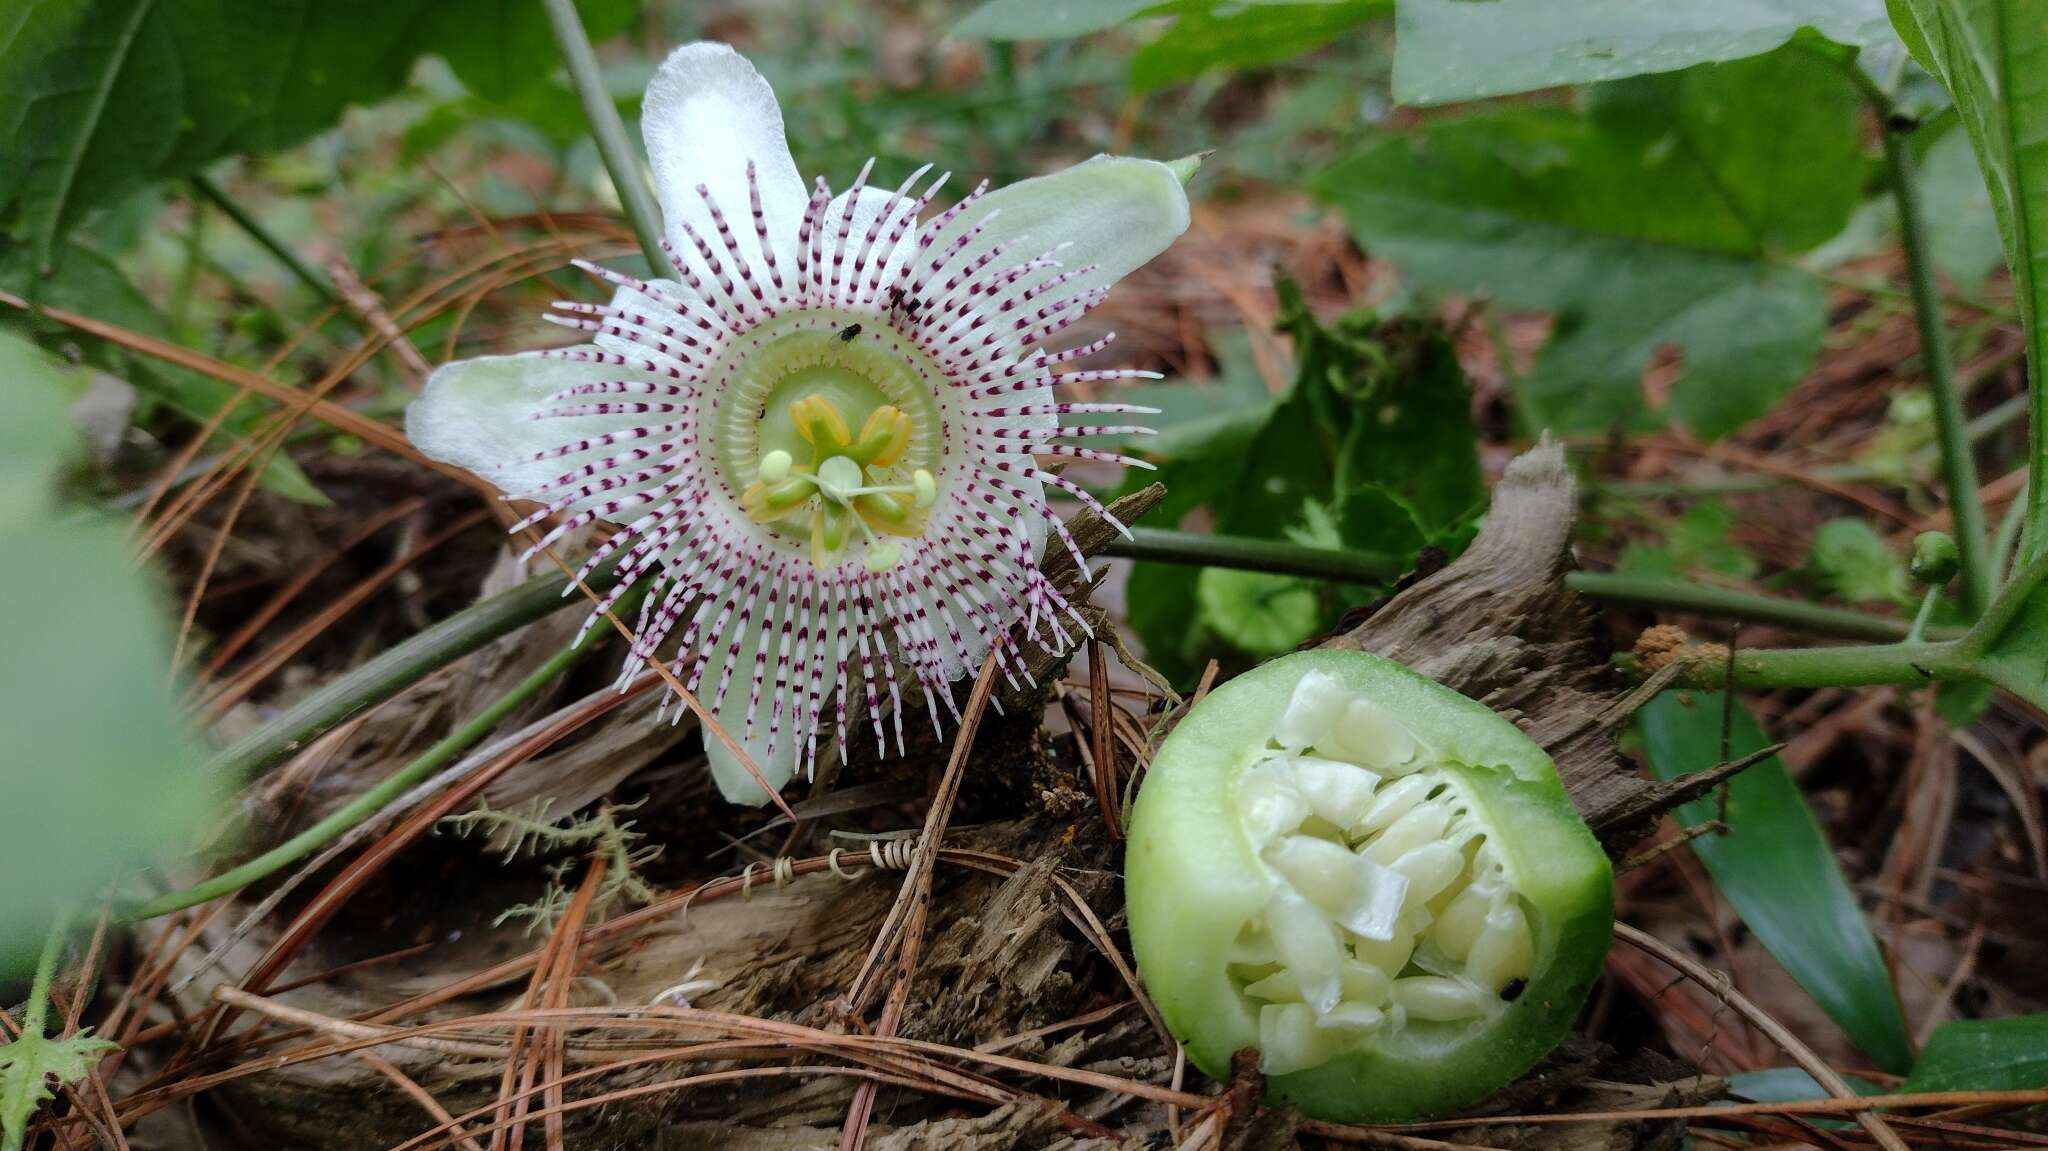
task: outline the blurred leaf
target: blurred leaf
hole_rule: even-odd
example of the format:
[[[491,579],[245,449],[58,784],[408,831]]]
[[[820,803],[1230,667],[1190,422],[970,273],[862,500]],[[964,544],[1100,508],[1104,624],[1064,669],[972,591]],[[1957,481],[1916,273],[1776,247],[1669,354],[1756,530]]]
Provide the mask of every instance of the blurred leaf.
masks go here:
[[[1744,579],[1757,573],[1758,560],[1728,538],[1735,522],[1734,513],[1719,503],[1700,502],[1693,505],[1681,518],[1667,526],[1663,544],[1656,546],[1632,542],[1624,548],[1616,568],[1624,575],[1650,577],[1679,577],[1704,571]]]
[[[1131,57],[1131,84],[1141,92],[1190,80],[1212,70],[1243,71],[1294,59],[1335,40],[1364,21],[1387,13],[1392,0],[1298,0],[1288,3],[1243,3],[1230,0],[1181,0],[1157,11],[1180,13],[1174,25]]]
[[[1740,59],[1772,51],[1806,28],[1844,45],[1858,46],[1891,36],[1881,0],[1754,0],[1691,3],[1632,0],[1489,0],[1399,0],[1394,85],[1396,99],[1407,104],[1433,104],[1679,70],[1696,64]]]
[[[122,525],[96,516],[17,504],[0,517],[0,624],[9,639],[0,649],[0,748],[0,792],[9,798],[0,826],[0,875],[35,878],[35,882],[0,884],[0,941],[39,934],[58,906],[91,898],[116,876],[181,845],[207,808],[211,793],[199,776],[197,745],[169,691],[169,630],[158,597],[133,565]],[[0,426],[47,426],[69,384],[13,337],[0,337],[10,385],[0,391]],[[58,452],[43,452],[44,467],[58,466]]]
[[[1920,157],[1919,174],[1929,252],[1937,268],[1957,283],[1970,288],[1982,283],[2003,261],[2003,248],[1990,196],[1966,133],[1955,131],[1942,132]]]
[[[1934,1032],[1901,1089],[1905,1092],[2033,1090],[2048,1087],[2048,1015],[2037,1014],[1993,1019],[1955,1020],[1941,1024]]]
[[[1831,1093],[1816,1082],[1808,1071],[1798,1067],[1780,1067],[1729,1075],[1728,1082],[1729,1095],[1755,1102],[1788,1102],[1832,1098]],[[1883,1088],[1867,1080],[1853,1076],[1843,1076],[1845,1082],[1859,1095],[1883,1094]]]
[[[1201,569],[1197,582],[1197,598],[1205,625],[1249,655],[1262,658],[1289,651],[1321,630],[1322,610],[1315,583],[1297,577],[1262,572],[1217,568]]]
[[[51,277],[37,277],[31,270],[29,249],[0,243],[0,287],[48,307],[77,312],[159,339],[174,339],[169,323],[111,261],[89,249],[70,244],[59,268]],[[160,362],[135,358],[110,345],[89,341],[89,358],[197,424],[203,424],[236,395],[236,389],[213,377]],[[294,501],[311,506],[328,506],[330,502],[287,452],[275,451],[264,467],[262,487]],[[223,439],[252,433],[266,411],[264,404],[244,400],[223,424]],[[59,329],[67,342],[77,338],[67,330]]]
[[[2048,254],[2048,24],[2038,4],[2021,0],[1886,0],[1891,19],[1915,58],[1948,89],[1983,171],[2027,337],[2033,428],[2032,454],[2036,475],[2048,470],[2048,384],[2044,384],[2041,358],[2047,351],[2048,279],[2040,274]],[[2048,523],[2028,523],[2023,561],[2041,553],[2048,540]]]
[[[55,1098],[45,1080],[53,1076],[59,1084],[67,1085],[83,1078],[100,1057],[120,1045],[90,1035],[86,1028],[63,1039],[53,1040],[43,1035],[22,1035],[0,1049],[0,1135],[9,1147],[20,1147],[27,1118],[40,1104]]]
[[[75,386],[69,378],[74,372],[25,340],[0,332],[0,380],[5,380],[12,397],[0,422],[0,492],[6,495],[0,506],[0,532],[47,518],[56,500],[59,469],[78,449],[77,436],[66,409]]]
[[[962,39],[1005,40],[1031,40],[1069,38],[1112,27],[1158,5],[1161,0],[988,0],[952,27],[948,35]]]
[[[1701,836],[1690,845],[1730,903],[1764,947],[1881,1068],[1900,1074],[1913,1064],[1911,1044],[1883,956],[1817,822],[1781,761],[1773,757],[1747,769],[1728,784],[1727,833]],[[1664,781],[1708,769],[1717,763],[1723,709],[1719,693],[1667,692],[1653,699],[1637,716],[1652,773]],[[1737,758],[1769,745],[1745,706],[1732,709],[1728,755]],[[1677,814],[1684,824],[1692,827],[1716,817],[1716,799],[1710,797],[1681,806]]]
[[[18,193],[20,218],[15,231],[32,243],[37,271],[48,272],[62,253],[59,242],[91,211],[154,179],[190,174],[222,155],[278,149],[332,125],[346,106],[380,99],[402,86],[419,55],[440,53],[478,94],[499,101],[554,74],[559,62],[541,5],[524,0],[450,0],[424,5],[398,0],[335,4],[317,0],[92,0],[90,11],[59,41],[41,37],[42,55],[16,80],[0,79],[0,91],[16,95],[21,105],[1,126],[12,129],[0,142],[0,207]],[[616,31],[630,19],[636,0],[580,0],[594,36]]]
[[[1853,88],[1835,68],[1793,47],[1761,57],[1595,88],[1585,113],[1522,105],[1429,126],[1415,136],[1386,139],[1316,177],[1315,190],[1344,209],[1360,244],[1400,265],[1412,285],[1427,291],[1487,294],[1505,307],[1557,312],[1557,330],[1520,390],[1529,425],[1568,430],[1604,428],[1642,415],[1641,374],[1654,353],[1674,348],[1683,368],[1664,412],[1704,437],[1720,436],[1766,410],[1813,362],[1825,323],[1822,285],[1779,255],[1820,244],[1842,230],[1859,198],[1864,171]]]
[[[1877,602],[1906,603],[1913,599],[1911,582],[1904,558],[1891,550],[1874,528],[1859,518],[1840,518],[1824,522],[1814,533],[1810,564],[1829,590],[1851,603]]]

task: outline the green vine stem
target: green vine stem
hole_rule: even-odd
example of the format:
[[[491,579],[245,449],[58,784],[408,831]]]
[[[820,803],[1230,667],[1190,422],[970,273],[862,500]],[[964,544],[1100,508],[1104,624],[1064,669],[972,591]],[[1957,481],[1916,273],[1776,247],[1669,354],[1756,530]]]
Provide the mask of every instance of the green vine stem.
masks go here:
[[[339,306],[341,301],[328,281],[309,266],[288,246],[251,215],[219,186],[202,174],[190,177],[190,185],[199,197],[219,210],[290,271],[325,303],[332,306]]]
[[[1975,659],[1962,640],[1851,646],[1740,650],[1731,662],[1718,657],[1697,660],[1689,664],[1676,681],[1679,686],[1721,688],[1732,682],[1737,689],[1768,689],[1872,686],[1890,684],[1923,684],[1940,680],[1981,679]]]
[[[1889,182],[1896,201],[1902,247],[1905,255],[1923,363],[1933,401],[1945,483],[1961,562],[1959,597],[1966,615],[1974,620],[1990,601],[1993,585],[1985,517],[1979,495],[1977,471],[1951,352],[1945,333],[1941,299],[1937,288],[1906,131],[1889,115],[1882,134]]]
[[[1742,592],[1674,579],[1633,577],[1609,573],[1570,572],[1565,584],[1578,593],[1602,600],[1779,626],[1818,636],[1885,642],[1903,640],[1911,629],[1908,621],[1846,609]],[[1413,566],[1408,557],[1314,547],[1290,542],[1159,529],[1133,528],[1131,538],[1114,540],[1104,551],[1113,556],[1180,564],[1221,567],[1364,584],[1386,584]],[[1953,638],[1957,633],[1950,629],[1933,629],[1935,638]]]
[[[33,975],[30,992],[21,1026],[21,1034],[24,1038],[44,1036],[46,1028],[47,1015],[50,1004],[49,992],[68,932],[71,910],[69,906],[58,907],[53,918]]]
[[[470,606],[324,684],[279,715],[219,752],[207,765],[210,776],[233,784],[267,769],[347,719],[490,642],[570,605],[587,606],[583,596],[565,597],[563,592],[573,590],[563,575],[541,576]],[[603,592],[615,579],[613,564],[606,564],[585,581],[592,591]]]
[[[1326,549],[1283,541],[1139,527],[1133,527],[1129,537],[1112,539],[1103,554],[1124,558],[1240,569],[1342,582],[1387,583],[1411,568],[1411,557],[1382,553]]]
[[[489,733],[499,722],[599,646],[595,633],[560,651],[493,702],[401,768],[310,827],[268,851],[192,887],[164,895],[121,913],[127,922],[148,919],[229,895],[274,873],[321,848],[375,814],[394,799],[435,772]]]
[[[652,270],[658,275],[668,266],[661,241],[664,235],[661,217],[641,165],[606,86],[591,43],[572,0],[545,0],[546,10],[601,159]]]

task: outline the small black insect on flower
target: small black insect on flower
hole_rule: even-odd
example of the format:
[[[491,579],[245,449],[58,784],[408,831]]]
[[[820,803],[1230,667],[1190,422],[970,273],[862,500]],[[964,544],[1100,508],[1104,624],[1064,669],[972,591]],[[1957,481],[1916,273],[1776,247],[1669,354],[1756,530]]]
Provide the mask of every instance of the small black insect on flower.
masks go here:
[[[854,323],[839,331],[838,338],[841,342],[849,343],[861,334],[862,324]]]

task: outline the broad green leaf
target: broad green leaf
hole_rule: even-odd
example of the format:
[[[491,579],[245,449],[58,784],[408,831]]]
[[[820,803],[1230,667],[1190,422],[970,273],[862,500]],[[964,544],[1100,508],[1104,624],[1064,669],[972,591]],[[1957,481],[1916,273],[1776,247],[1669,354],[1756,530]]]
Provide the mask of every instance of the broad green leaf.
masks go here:
[[[2042,357],[2048,350],[2048,234],[2048,9],[2035,0],[1887,0],[1891,20],[1919,63],[1939,79],[1950,94],[1982,168],[2028,339],[2034,471],[2038,474],[2048,470],[2048,382],[2044,382]],[[2029,517],[2023,560],[2039,554],[2048,543],[2048,524],[2043,524],[2045,485],[2036,485],[2028,506]]]
[[[1774,757],[1748,768],[1728,785],[1727,833],[1700,836],[1691,846],[1730,903],[1766,949],[1879,1066],[1903,1073],[1912,1063],[1911,1044],[1883,956],[1815,818],[1780,760]],[[1710,768],[1718,761],[1723,707],[1719,693],[1666,693],[1652,700],[1637,716],[1651,770],[1666,781]],[[1764,748],[1769,741],[1744,706],[1733,708],[1728,754],[1738,757]],[[1710,797],[1680,807],[1678,817],[1689,827],[1716,818],[1717,801]]]
[[[47,1080],[53,1077],[61,1085],[81,1080],[101,1056],[118,1048],[118,1044],[90,1035],[87,1028],[65,1038],[57,1041],[41,1035],[23,1035],[0,1049],[0,1143],[9,1148],[20,1148],[27,1119],[41,1103],[54,1098]]]
[[[1712,0],[1705,2],[1610,0],[1399,0],[1394,81],[1395,98],[1404,104],[1435,104],[1682,69],[1696,64],[1734,60],[1772,51],[1806,28],[1847,46],[1859,46],[1890,36],[1881,0]]]
[[[1704,572],[1744,579],[1756,574],[1759,564],[1755,557],[1729,538],[1735,522],[1734,513],[1721,503],[1702,501],[1693,505],[1684,515],[1664,528],[1662,544],[1632,542],[1625,546],[1616,567],[1620,573],[1632,576],[1675,578]]]
[[[1911,584],[1904,558],[1891,550],[1867,521],[1851,517],[1826,521],[1815,531],[1810,564],[1831,592],[1852,603],[1880,602],[1901,603],[1911,599]]]
[[[1855,91],[1835,66],[1795,48],[1764,56],[1595,88],[1588,110],[1519,106],[1428,126],[1414,136],[1388,138],[1317,176],[1312,186],[1343,209],[1362,246],[1400,266],[1411,285],[1429,292],[1485,293],[1506,307],[1557,312],[1557,331],[1520,389],[1530,426],[1581,431],[1644,418],[1640,376],[1653,354],[1675,349],[1683,372],[1662,412],[1706,438],[1722,435],[1766,410],[1813,362],[1825,324],[1823,285],[1785,256],[1826,241],[1842,229],[1859,199],[1863,172]]]
[[[1730,1095],[1741,1099],[1758,1102],[1787,1102],[1830,1098],[1832,1094],[1815,1081],[1809,1072],[1800,1067],[1779,1067],[1730,1075],[1727,1082]],[[1844,1081],[1859,1095],[1879,1094],[1884,1090],[1876,1084],[1855,1076],[1845,1076]]]
[[[433,4],[377,0],[338,5],[320,0],[95,0],[63,37],[38,36],[42,60],[26,62],[16,83],[0,73],[0,91],[18,98],[18,110],[0,113],[0,208],[19,195],[17,233],[32,242],[37,270],[47,272],[61,253],[60,240],[91,212],[150,180],[190,174],[221,155],[282,148],[334,124],[346,106],[377,100],[402,87],[419,55],[441,54],[479,95],[503,102],[524,86],[546,80],[560,64],[541,5],[523,0],[448,0]],[[617,31],[629,20],[637,0],[584,0],[579,6],[595,36]]]
[[[950,28],[949,35],[957,38],[1007,41],[1053,39],[1075,37],[1117,25],[1157,5],[1161,0],[989,0]]]
[[[1390,0],[1309,0],[1305,2],[1248,4],[1202,0],[1191,4],[1184,1],[1165,8],[1181,15],[1168,30],[1138,51],[1131,60],[1131,84],[1143,92],[1193,79],[1211,70],[1246,70],[1290,60],[1329,43],[1362,23],[1389,11]]]
[[[0,532],[48,518],[56,502],[59,474],[67,459],[78,451],[78,437],[65,408],[75,389],[68,377],[73,371],[25,340],[0,332],[0,376],[13,396],[0,421],[0,494]]]
[[[1942,1024],[1934,1032],[1902,1088],[1904,1092],[2033,1090],[2048,1087],[2048,1015],[2036,1014],[1995,1019],[1957,1020]]]
[[[197,744],[170,692],[168,624],[157,589],[135,570],[122,524],[85,513],[22,505],[0,519],[0,653],[0,748],[0,793],[8,798],[0,817],[0,877],[34,877],[34,882],[0,882],[0,942],[36,934],[58,906],[89,899],[122,872],[179,847],[204,813],[211,795],[198,773]],[[0,337],[8,377],[0,393],[0,426],[48,427],[53,400],[60,408],[69,382],[12,337]],[[44,468],[58,467],[60,453],[44,452]],[[64,430],[50,430],[57,444],[68,438]]]
[[[1941,133],[1920,157],[1918,174],[1929,252],[1938,270],[1961,285],[1974,288],[2001,265],[2004,251],[1990,197],[1967,135],[1956,130]]]
[[[1295,577],[1262,572],[1217,568],[1201,569],[1196,587],[1203,623],[1247,654],[1262,658],[1289,651],[1319,632],[1323,613],[1315,583]]]

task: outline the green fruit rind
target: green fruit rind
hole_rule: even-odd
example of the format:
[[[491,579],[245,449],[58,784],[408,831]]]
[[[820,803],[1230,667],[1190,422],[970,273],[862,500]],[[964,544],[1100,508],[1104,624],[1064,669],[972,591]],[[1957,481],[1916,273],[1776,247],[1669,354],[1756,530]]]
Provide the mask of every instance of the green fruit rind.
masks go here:
[[[1333,1122],[1394,1122],[1447,1113],[1480,1101],[1527,1070],[1565,1036],[1601,970],[1612,932],[1612,873],[1607,857],[1570,802],[1549,756],[1510,722],[1488,708],[1389,660],[1364,652],[1323,650],[1282,656],[1213,690],[1176,728],[1155,757],[1135,803],[1126,855],[1126,895],[1133,946],[1147,990],[1195,1065],[1216,1078],[1228,1076],[1232,1052],[1259,1044],[1258,1018],[1228,972],[1230,949],[1239,929],[1263,908],[1276,883],[1243,833],[1236,805],[1238,777],[1256,760],[1302,676],[1319,669],[1400,721],[1458,784],[1531,915],[1537,962],[1520,994],[1494,1017],[1449,1023],[1414,1021],[1393,1035],[1377,1035],[1320,1065],[1267,1078],[1268,1098],[1292,1103],[1311,1117]]]

